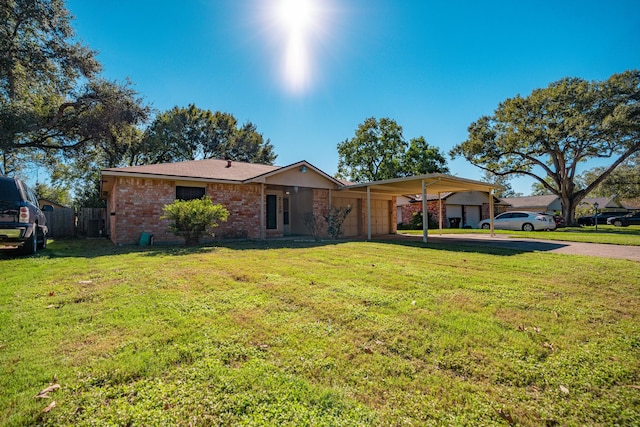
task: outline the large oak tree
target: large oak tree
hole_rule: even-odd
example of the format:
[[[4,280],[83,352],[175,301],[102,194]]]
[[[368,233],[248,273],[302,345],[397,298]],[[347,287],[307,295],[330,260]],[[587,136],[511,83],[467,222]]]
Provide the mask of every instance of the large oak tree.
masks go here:
[[[566,78],[553,83],[546,88],[534,90],[528,97],[517,96],[502,102],[491,116],[484,116],[468,127],[468,139],[452,149],[451,156],[462,156],[476,166],[501,176],[530,176],[552,194],[558,195],[562,201],[563,217],[567,223],[573,223],[575,209],[583,198],[611,174],[618,166],[640,149],[640,71],[634,70],[613,75],[605,81],[588,81],[578,78]],[[585,187],[575,184],[579,166],[588,160],[610,158],[612,162],[603,169],[600,175]]]
[[[447,173],[446,160],[437,147],[430,146],[423,137],[412,138],[409,143],[404,139],[402,127],[394,120],[387,118],[376,119],[372,117],[367,119],[359,125],[353,138],[344,141],[337,146],[339,158],[337,177],[354,182],[365,182],[432,173]]]
[[[254,163],[271,164],[277,159],[269,139],[265,140],[253,123],[249,122],[239,127],[236,118],[229,113],[217,112],[201,109],[192,104],[187,107],[175,107],[170,110],[160,113],[146,130],[142,142],[141,155],[145,163],[159,163],[200,159],[217,158]]]
[[[107,140],[124,126],[138,125],[145,120],[149,112],[127,82],[123,84],[99,78],[101,68],[94,51],[75,40],[74,33],[70,25],[71,17],[62,0],[2,0],[0,4],[0,151],[2,163],[0,172],[18,168],[20,162],[31,157],[36,152],[45,152],[53,156],[62,153],[67,157],[81,154],[83,146]]]

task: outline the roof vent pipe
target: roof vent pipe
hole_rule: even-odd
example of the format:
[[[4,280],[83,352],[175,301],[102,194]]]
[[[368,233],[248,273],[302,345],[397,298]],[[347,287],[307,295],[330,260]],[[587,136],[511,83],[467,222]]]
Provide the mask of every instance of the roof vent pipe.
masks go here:
[[[227,163],[226,168],[230,168],[232,164],[232,161],[231,160],[227,160]]]

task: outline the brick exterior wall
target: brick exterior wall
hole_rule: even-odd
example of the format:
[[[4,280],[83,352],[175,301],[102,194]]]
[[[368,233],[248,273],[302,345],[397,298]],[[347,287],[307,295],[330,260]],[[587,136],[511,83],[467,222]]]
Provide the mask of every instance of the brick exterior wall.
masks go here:
[[[110,237],[113,242],[119,244],[130,244],[137,243],[141,232],[152,233],[156,242],[183,242],[182,238],[168,232],[168,221],[160,219],[163,213],[163,207],[175,201],[175,181],[165,180],[117,177],[109,200],[110,228]],[[222,204],[229,210],[230,214],[228,222],[220,224],[214,231],[217,238],[260,238],[260,206],[261,189],[259,184],[246,185],[224,184],[207,184],[206,194],[211,197],[213,202]]]
[[[391,201],[389,203],[389,210],[391,214],[391,225],[390,223],[391,228],[390,232],[393,234],[397,233],[397,225],[398,221],[397,214],[397,197],[393,196]]]
[[[312,212],[316,218],[323,218],[328,213],[329,209],[329,190],[315,189],[313,191],[313,201]],[[325,220],[321,220],[321,228],[318,236],[324,237],[328,237],[328,226]]]
[[[155,242],[162,243],[182,243],[184,239],[168,231],[168,220],[160,219],[163,214],[163,207],[175,201],[176,182],[172,180],[121,177],[117,177],[108,199],[110,238],[115,244],[137,244],[143,231],[152,234]],[[224,205],[230,212],[228,221],[220,223],[214,230],[216,239],[240,238],[261,239],[261,184],[227,184],[209,183],[206,187],[206,193],[214,203]],[[314,189],[312,195],[312,212],[320,219],[328,211],[329,201],[329,190]],[[390,224],[390,233],[395,233],[397,228],[396,197],[389,202]],[[363,200],[361,214],[362,234],[366,234],[366,200]],[[281,237],[284,231],[280,228],[276,230],[266,230],[266,237]],[[319,236],[326,237],[328,232],[326,223],[322,220],[323,228]],[[266,213],[266,198],[262,202]],[[205,237],[202,241],[213,240]]]
[[[409,203],[401,206],[402,212],[402,224],[408,224],[410,223],[414,213],[422,211],[422,202],[416,202],[414,203]],[[427,201],[427,211],[437,223],[439,220],[439,205],[437,200],[433,200],[431,201]],[[446,203],[443,199],[442,207],[443,219],[443,228],[447,228],[449,226],[446,222]]]
[[[487,203],[483,203],[482,208],[481,214],[481,218],[482,220],[491,218],[490,217],[489,210],[489,204]],[[501,213],[505,212],[508,210],[508,206],[494,204],[494,217]]]

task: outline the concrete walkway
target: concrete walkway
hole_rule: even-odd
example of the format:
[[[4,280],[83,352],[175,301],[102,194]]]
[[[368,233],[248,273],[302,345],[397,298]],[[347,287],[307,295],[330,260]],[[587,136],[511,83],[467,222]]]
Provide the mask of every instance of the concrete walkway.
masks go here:
[[[592,256],[610,258],[626,259],[640,262],[640,246],[628,246],[608,244],[586,243],[563,241],[556,241],[533,239],[512,238],[507,235],[500,234],[493,237],[485,234],[448,234],[438,235],[437,231],[428,236],[428,243],[447,243],[474,246],[489,246],[493,248],[506,249],[528,252],[540,251],[545,252]],[[422,236],[398,234],[400,236],[422,240]]]

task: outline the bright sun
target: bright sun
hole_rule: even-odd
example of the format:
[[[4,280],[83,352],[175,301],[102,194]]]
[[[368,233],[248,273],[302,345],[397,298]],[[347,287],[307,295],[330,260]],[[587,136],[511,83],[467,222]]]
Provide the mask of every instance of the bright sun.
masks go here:
[[[312,24],[318,13],[317,7],[313,0],[279,0],[276,12],[278,21],[284,28],[292,33],[304,32],[307,31]]]
[[[322,0],[272,0],[271,12],[273,20],[279,30],[283,55],[281,64],[284,80],[288,89],[297,93],[303,92],[310,86],[314,69],[312,62],[314,44],[322,35],[324,18],[323,11],[319,5]]]

